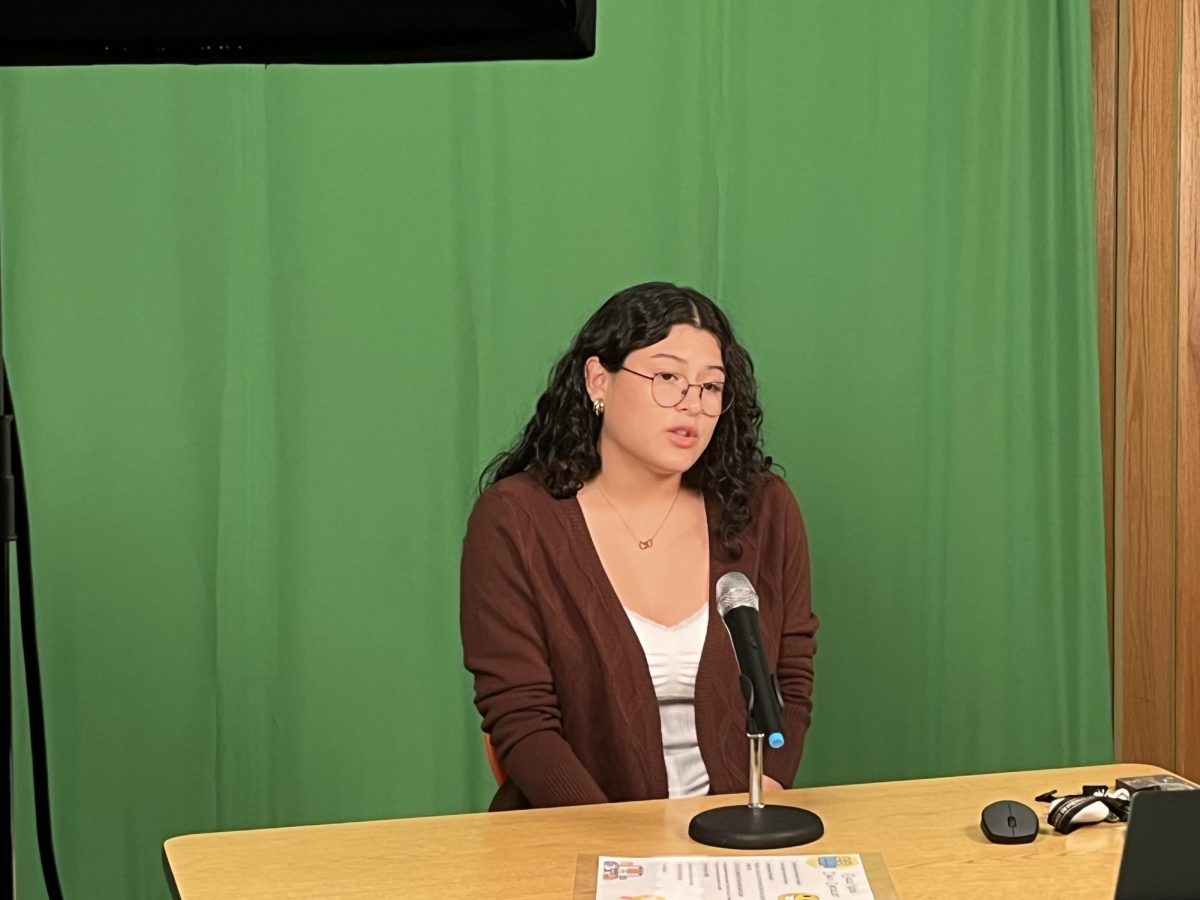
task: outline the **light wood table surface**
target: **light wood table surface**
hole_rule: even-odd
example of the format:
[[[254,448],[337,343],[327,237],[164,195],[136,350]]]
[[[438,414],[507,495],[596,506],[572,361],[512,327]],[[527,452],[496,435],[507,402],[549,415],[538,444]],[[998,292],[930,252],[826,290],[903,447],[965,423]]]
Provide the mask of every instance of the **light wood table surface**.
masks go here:
[[[573,896],[579,857],[618,856],[733,854],[693,843],[686,837],[689,818],[705,808],[746,802],[745,794],[554,809],[444,816],[191,835],[169,839],[164,846],[165,865],[181,900],[245,900],[265,898],[561,898]],[[1088,825],[1064,837],[1043,823],[1046,806],[1032,799],[1041,792],[1077,793],[1083,784],[1114,784],[1116,777],[1164,773],[1155,766],[1127,764],[799,789],[764,796],[768,802],[798,805],[818,813],[825,823],[825,837],[801,848],[767,851],[774,853],[882,853],[892,883],[901,898],[1101,898],[1112,897],[1124,836],[1124,824]],[[1032,807],[1043,819],[1040,836],[1030,845],[999,845],[987,842],[979,828],[981,808],[997,799],[1016,799]]]

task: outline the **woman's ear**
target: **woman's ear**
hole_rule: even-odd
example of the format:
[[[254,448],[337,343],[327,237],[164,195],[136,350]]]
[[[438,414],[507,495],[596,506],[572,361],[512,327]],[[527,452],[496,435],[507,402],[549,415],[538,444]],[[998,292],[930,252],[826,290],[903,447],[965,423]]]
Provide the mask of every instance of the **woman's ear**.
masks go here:
[[[586,360],[584,370],[585,388],[591,401],[603,400],[606,396],[610,374],[603,366],[597,356],[592,356]]]

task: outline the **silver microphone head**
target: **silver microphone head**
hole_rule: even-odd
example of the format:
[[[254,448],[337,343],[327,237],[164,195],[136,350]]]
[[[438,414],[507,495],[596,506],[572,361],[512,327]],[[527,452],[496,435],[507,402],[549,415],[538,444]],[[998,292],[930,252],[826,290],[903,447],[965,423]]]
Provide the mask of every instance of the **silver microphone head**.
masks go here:
[[[731,572],[722,576],[716,584],[717,606],[720,615],[723,619],[729,611],[736,608],[749,606],[757,611],[759,607],[759,599],[749,579],[743,574],[739,572]]]

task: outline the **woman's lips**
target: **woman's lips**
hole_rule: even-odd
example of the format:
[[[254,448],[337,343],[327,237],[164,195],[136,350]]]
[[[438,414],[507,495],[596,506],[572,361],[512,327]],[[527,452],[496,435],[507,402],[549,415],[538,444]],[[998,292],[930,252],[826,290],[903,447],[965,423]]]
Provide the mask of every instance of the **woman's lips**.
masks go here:
[[[694,430],[685,428],[667,430],[668,438],[677,446],[681,448],[690,448],[697,442],[698,438]]]

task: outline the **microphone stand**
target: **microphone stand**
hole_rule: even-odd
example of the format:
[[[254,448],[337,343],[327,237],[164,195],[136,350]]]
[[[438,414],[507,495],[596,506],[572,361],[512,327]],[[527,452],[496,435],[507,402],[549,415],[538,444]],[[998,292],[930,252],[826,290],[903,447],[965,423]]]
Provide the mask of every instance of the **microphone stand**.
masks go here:
[[[732,849],[772,849],[802,845],[819,839],[824,833],[823,823],[817,815],[799,807],[762,804],[763,759],[764,754],[762,729],[757,725],[754,713],[754,692],[749,680],[743,676],[742,685],[747,701],[747,734],[750,752],[749,777],[749,803],[744,806],[719,807],[699,813],[690,822],[688,832],[690,839],[711,846]]]

